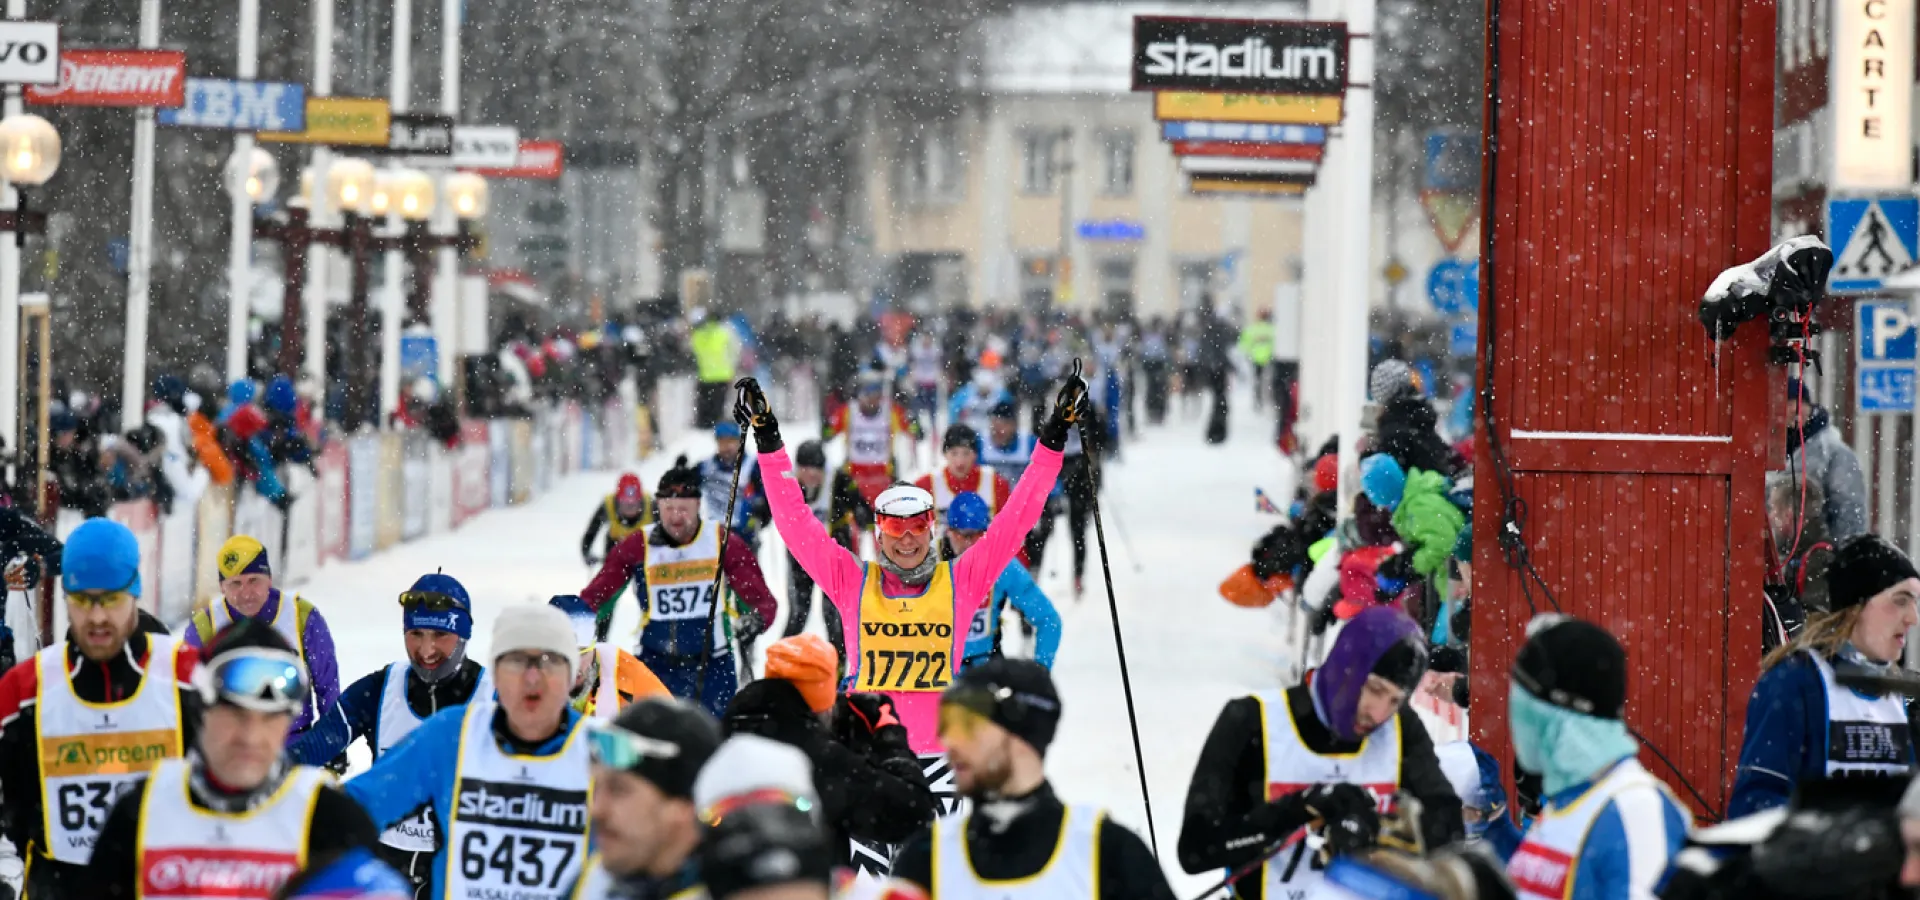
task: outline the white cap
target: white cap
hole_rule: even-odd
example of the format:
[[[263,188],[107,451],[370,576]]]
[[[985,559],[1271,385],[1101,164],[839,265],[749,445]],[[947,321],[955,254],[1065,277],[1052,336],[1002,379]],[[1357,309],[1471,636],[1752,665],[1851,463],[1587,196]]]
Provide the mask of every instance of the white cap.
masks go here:
[[[806,754],[794,746],[751,734],[737,734],[722,743],[702,768],[694,783],[693,800],[697,809],[704,810],[730,798],[762,790],[778,791],[806,801],[817,820],[819,802],[812,775],[812,765]]]
[[[501,656],[514,651],[549,651],[570,661],[569,680],[578,676],[579,646],[576,642],[573,624],[565,613],[546,605],[516,604],[502,609],[495,619],[492,635],[491,658],[495,666]]]
[[[1478,763],[1471,745],[1466,741],[1457,741],[1435,746],[1435,752],[1443,772],[1464,806],[1483,809],[1484,801]]]
[[[912,485],[901,483],[888,488],[880,493],[873,504],[874,514],[895,517],[910,517],[934,510],[934,501],[932,495],[927,491]]]

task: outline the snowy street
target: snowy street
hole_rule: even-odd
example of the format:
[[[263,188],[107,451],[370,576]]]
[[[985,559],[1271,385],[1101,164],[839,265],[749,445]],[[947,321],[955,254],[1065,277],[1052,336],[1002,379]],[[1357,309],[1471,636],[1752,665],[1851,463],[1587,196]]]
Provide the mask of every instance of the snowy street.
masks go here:
[[[1219,708],[1229,698],[1276,684],[1287,660],[1279,623],[1270,613],[1231,607],[1215,591],[1220,580],[1245,561],[1249,543],[1276,521],[1254,511],[1252,487],[1281,488],[1284,463],[1270,441],[1272,423],[1242,394],[1229,443],[1210,449],[1201,440],[1202,421],[1171,411],[1164,427],[1144,429],[1107,473],[1102,509],[1138,713],[1162,861],[1178,894],[1185,895],[1218,879],[1182,874],[1174,855],[1180,811],[1194,759]],[[591,509],[613,488],[617,472],[574,474],[528,506],[488,511],[456,531],[408,543],[363,561],[329,564],[298,592],[318,605],[334,630],[343,684],[404,656],[396,596],[421,574],[441,569],[461,580],[473,597],[477,618],[469,655],[485,662],[493,613],[508,603],[544,602],[551,594],[579,592],[590,576],[579,560],[579,538]],[[1060,733],[1049,752],[1049,774],[1064,799],[1108,807],[1116,818],[1145,835],[1147,816],[1139,794],[1118,661],[1091,527],[1086,597],[1073,603],[1065,517],[1050,544],[1040,584],[1061,610],[1066,627],[1054,672],[1066,705]],[[787,559],[775,532],[764,531],[760,556],[770,586],[784,599]],[[703,436],[652,457],[637,469],[650,488],[678,453],[711,454],[712,440]],[[630,643],[639,610],[625,597],[612,633]],[[782,424],[791,442],[815,430],[809,423]],[[357,745],[354,764],[364,766],[367,752]],[[822,628],[817,610],[809,630]]]

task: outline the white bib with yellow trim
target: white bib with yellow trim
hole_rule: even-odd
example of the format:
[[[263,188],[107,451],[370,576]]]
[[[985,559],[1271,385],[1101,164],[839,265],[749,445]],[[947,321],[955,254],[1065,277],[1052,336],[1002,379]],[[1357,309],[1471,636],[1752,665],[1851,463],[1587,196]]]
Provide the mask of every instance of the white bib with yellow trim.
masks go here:
[[[577,719],[559,754],[542,758],[505,754],[491,730],[496,704],[478,697],[469,703],[463,723],[453,796],[455,808],[441,817],[447,821],[446,868],[440,880],[446,900],[485,900],[508,897],[518,900],[560,900],[582,873],[587,856],[587,809],[590,781],[587,742],[581,735],[585,719]]]
[[[1064,812],[1059,837],[1049,860],[1038,873],[1021,879],[991,880],[979,876],[971,861],[964,834],[971,814],[937,819],[932,828],[932,887],[935,900],[1096,900],[1099,896],[1099,830],[1106,815],[1100,809],[1070,805]]]
[[[673,547],[651,544],[647,548],[646,578],[649,606],[649,619],[655,621],[702,620],[712,615],[714,578],[720,567],[719,523],[702,519],[699,532],[685,546]]]
[[[124,701],[96,704],[80,699],[73,690],[67,667],[67,644],[57,644],[36,653],[38,688],[36,726],[47,856],[62,863],[85,865],[90,859],[96,839],[116,799],[144,779],[158,761],[182,756],[181,712],[175,666],[176,640],[152,634],[147,666],[138,689]]]
[[[1550,803],[1533,822],[1507,865],[1507,872],[1519,898],[1562,900],[1571,894],[1574,868],[1594,822],[1616,797],[1632,791],[1651,791],[1671,794],[1662,783],[1633,759],[1629,758],[1615,766],[1607,775],[1567,805],[1559,808]]]
[[[267,900],[306,865],[313,806],[320,789],[333,780],[327,770],[296,765],[276,792],[257,807],[240,814],[218,814],[193,805],[189,795],[187,762],[169,759],[153,768],[140,811],[137,897],[176,900]]]
[[[1323,783],[1351,783],[1365,788],[1374,796],[1382,812],[1386,812],[1393,802],[1400,782],[1402,741],[1397,715],[1364,739],[1359,750],[1353,754],[1323,755],[1308,748],[1298,734],[1289,695],[1283,691],[1263,691],[1252,694],[1261,708],[1267,794],[1269,801]],[[1304,827],[1289,838],[1287,845],[1262,868],[1265,900],[1296,900],[1310,896],[1324,879],[1318,856],[1309,848]]]

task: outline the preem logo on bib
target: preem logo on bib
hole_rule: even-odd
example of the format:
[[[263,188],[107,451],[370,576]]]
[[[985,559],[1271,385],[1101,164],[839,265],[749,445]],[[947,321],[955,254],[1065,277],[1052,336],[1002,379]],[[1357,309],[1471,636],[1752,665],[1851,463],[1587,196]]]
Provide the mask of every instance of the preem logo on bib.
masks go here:
[[[54,778],[92,775],[145,773],[158,761],[177,755],[178,734],[172,731],[149,730],[77,736],[58,739],[50,745],[47,758],[42,760],[43,777]]]

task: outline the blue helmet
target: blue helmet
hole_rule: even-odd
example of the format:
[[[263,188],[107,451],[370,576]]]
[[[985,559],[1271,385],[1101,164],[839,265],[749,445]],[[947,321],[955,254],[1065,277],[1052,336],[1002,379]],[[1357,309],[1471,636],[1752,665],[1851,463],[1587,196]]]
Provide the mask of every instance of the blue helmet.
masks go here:
[[[596,627],[597,613],[578,595],[555,595],[548,600],[548,605],[566,614],[574,630],[577,644],[583,648],[596,643],[597,634]]]
[[[984,531],[989,525],[991,517],[987,504],[979,494],[972,492],[960,492],[955,495],[947,511],[946,524],[949,530],[976,531]]]
[[[94,518],[84,522],[73,531],[65,542],[62,553],[62,587],[66,592],[89,591],[126,591],[136,598],[141,595],[140,552],[136,538],[126,526],[108,519]]]
[[[365,848],[354,848],[323,864],[317,865],[298,876],[287,886],[286,895],[293,900],[409,900],[413,895],[413,885]]]

